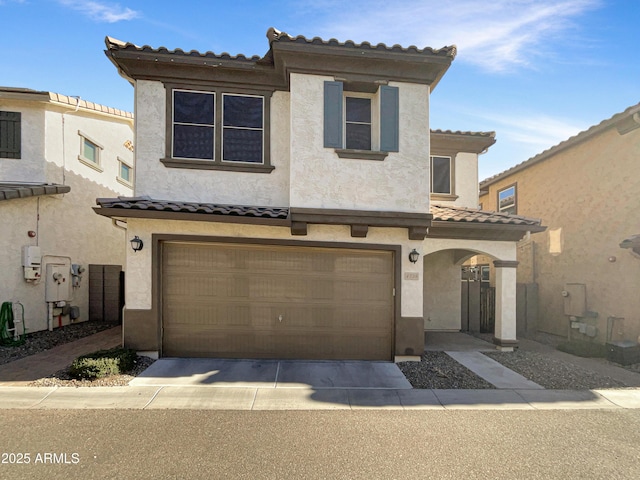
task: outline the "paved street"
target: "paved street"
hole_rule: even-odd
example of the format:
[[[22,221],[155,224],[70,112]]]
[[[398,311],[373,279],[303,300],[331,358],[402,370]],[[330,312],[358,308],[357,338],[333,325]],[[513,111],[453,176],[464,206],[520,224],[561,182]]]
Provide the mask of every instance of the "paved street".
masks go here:
[[[141,411],[117,410],[0,410],[0,449],[3,461],[0,465],[0,478],[20,479],[131,478],[276,478],[369,479],[406,478],[471,479],[476,478],[543,479],[640,478],[640,410],[613,410],[495,411],[274,411],[260,412],[180,410]],[[17,454],[29,454],[29,465],[10,465],[4,462],[17,460]]]

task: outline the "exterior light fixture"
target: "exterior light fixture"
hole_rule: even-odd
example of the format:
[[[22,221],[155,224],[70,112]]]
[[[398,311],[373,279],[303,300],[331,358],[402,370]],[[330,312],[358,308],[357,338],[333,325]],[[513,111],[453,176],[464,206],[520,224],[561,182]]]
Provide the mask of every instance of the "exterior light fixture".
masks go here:
[[[137,235],[132,239],[130,240],[131,246],[134,252],[136,252],[142,250],[143,246],[143,242]]]
[[[409,258],[410,262],[415,264],[418,260],[419,256],[419,252],[414,248],[409,254]]]

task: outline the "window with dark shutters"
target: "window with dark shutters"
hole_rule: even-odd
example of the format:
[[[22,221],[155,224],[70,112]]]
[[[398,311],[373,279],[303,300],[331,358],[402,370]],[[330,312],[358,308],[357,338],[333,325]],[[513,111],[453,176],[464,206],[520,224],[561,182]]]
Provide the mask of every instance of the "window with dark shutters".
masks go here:
[[[21,159],[21,112],[14,112],[0,111],[0,158],[4,158]]]

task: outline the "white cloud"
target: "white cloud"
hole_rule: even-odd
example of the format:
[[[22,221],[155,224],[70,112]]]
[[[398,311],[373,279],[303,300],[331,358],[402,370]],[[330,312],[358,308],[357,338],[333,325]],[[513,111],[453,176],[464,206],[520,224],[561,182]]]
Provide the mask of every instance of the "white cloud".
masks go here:
[[[118,4],[102,3],[95,1],[69,0],[57,0],[63,5],[78,11],[95,21],[110,23],[114,23],[125,20],[130,20],[139,17],[141,13],[126,7],[122,7]]]
[[[362,2],[354,0],[340,5],[341,14],[337,15],[331,1],[317,3],[315,9],[321,11],[334,9],[323,30],[343,41],[348,38],[357,41],[383,42],[389,44],[400,43],[404,46],[414,44],[420,47],[429,46],[435,48],[455,44],[458,48],[458,60],[476,64],[489,71],[502,71],[519,66],[532,66],[533,61],[545,52],[555,50],[553,42],[559,42],[563,35],[575,28],[574,20],[585,12],[601,6],[603,0],[493,0],[489,3],[476,0],[459,0],[452,2],[437,0],[395,0]]]

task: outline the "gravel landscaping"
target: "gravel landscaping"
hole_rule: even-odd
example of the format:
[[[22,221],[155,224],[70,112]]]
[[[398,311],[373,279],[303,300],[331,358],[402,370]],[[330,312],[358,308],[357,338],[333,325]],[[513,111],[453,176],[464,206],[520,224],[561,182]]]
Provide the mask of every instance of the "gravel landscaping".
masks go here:
[[[402,372],[414,388],[423,389],[492,389],[496,387],[478,376],[456,361],[444,352],[429,351],[424,353],[421,358],[421,362],[401,362],[397,364]]]

